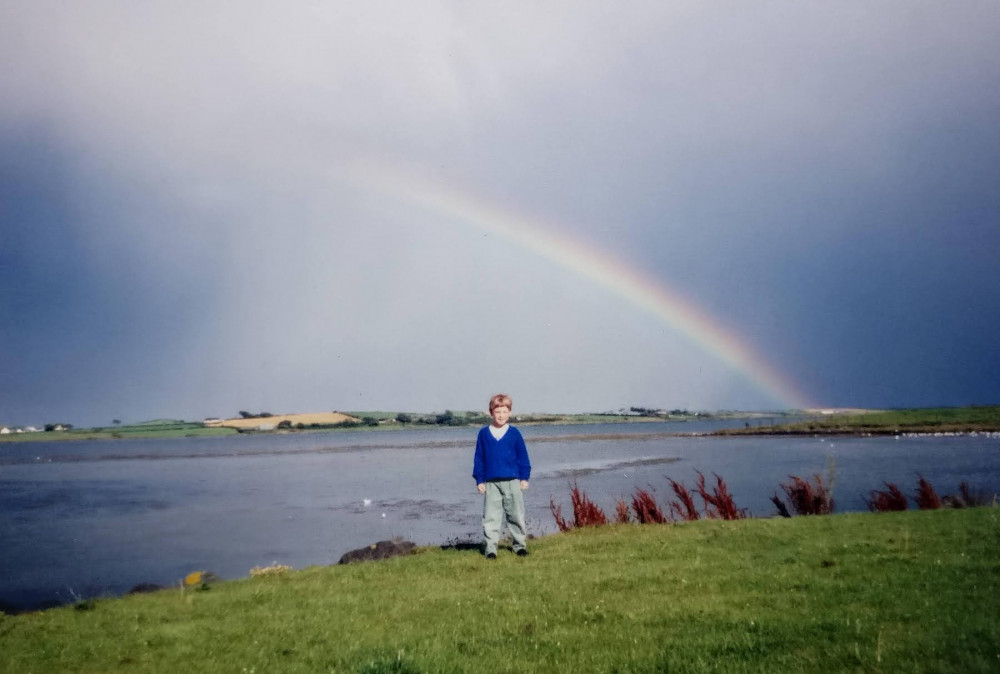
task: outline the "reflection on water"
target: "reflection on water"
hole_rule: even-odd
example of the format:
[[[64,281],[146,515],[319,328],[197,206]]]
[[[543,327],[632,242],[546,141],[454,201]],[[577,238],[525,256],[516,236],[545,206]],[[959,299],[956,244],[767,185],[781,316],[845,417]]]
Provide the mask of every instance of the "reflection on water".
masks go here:
[[[470,475],[476,428],[232,436],[220,438],[59,442],[0,444],[0,605],[23,607],[104,594],[119,594],[144,581],[170,586],[192,570],[210,570],[224,577],[244,577],[253,566],[277,562],[297,567],[335,563],[346,551],[399,535],[423,545],[478,538],[481,502]],[[663,503],[670,499],[666,476],[693,486],[697,471],[724,476],[738,506],[759,517],[774,514],[769,498],[791,474],[807,477],[833,468],[837,511],[862,510],[867,493],[891,480],[912,495],[919,473],[931,481],[941,494],[955,492],[961,480],[993,492],[1000,491],[1000,442],[995,438],[719,438],[676,435],[710,429],[711,423],[523,427],[535,469],[526,501],[529,529],[538,535],[555,531],[548,500],[569,506],[569,484],[574,481],[609,513],[618,497],[629,497],[637,487],[651,489]]]

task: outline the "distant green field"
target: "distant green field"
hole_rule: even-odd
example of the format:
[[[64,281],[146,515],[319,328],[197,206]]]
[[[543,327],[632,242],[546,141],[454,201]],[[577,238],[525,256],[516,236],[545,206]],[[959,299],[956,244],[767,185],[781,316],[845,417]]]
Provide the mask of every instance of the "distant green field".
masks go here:
[[[129,438],[133,439],[152,438],[165,438],[198,437],[230,435],[237,433],[233,428],[206,428],[200,423],[196,423],[173,420],[157,420],[138,424],[104,427],[73,429],[66,431],[55,431],[31,433],[0,435],[0,442],[26,442]]]
[[[996,672],[1000,666],[1000,510],[991,508],[700,522],[672,525],[619,525],[577,530],[531,541],[531,556],[521,559],[502,548],[499,559],[487,562],[476,550],[425,549],[411,557],[343,566],[315,567],[282,575],[227,582],[200,590],[177,588],[0,619],[0,672],[474,672]]]
[[[127,427],[142,427],[161,426],[194,425],[196,423],[178,419],[157,419],[131,424]]]
[[[832,415],[808,421],[725,431],[719,431],[724,434],[793,434],[812,433],[889,434],[915,432],[1000,432],[1000,406],[976,406],[955,408],[927,408],[881,411],[858,415]]]
[[[397,412],[383,411],[347,411],[349,412],[342,412],[347,415],[361,419],[368,417],[374,418],[380,420],[391,420],[395,418],[398,413]],[[414,414],[414,416],[420,416],[415,414]]]
[[[717,432],[721,434],[810,434],[814,433],[883,434],[914,432],[951,432],[1000,431],[1000,405],[956,408],[927,408],[883,411],[854,415],[832,415],[801,422],[742,428],[740,420],[753,413],[734,412],[657,416],[607,413],[595,414],[530,414],[514,415],[514,422],[522,424],[542,423],[547,424],[639,423],[653,421],[682,421],[698,419],[732,419],[734,428]],[[46,432],[0,435],[0,442],[18,442],[96,439],[201,437],[236,434],[237,430],[223,427],[207,428],[200,423],[168,419],[158,419],[136,424]],[[371,425],[361,423],[356,427],[332,426],[328,427],[286,430],[281,432],[305,432],[337,430],[347,432],[378,429],[427,428],[446,426],[478,425],[488,423],[489,418],[482,412],[462,411],[429,414],[406,413],[410,420],[404,424],[396,421],[399,412],[381,411],[354,411],[345,413],[363,420],[372,420]],[[782,417],[780,413],[756,413],[756,419]]]

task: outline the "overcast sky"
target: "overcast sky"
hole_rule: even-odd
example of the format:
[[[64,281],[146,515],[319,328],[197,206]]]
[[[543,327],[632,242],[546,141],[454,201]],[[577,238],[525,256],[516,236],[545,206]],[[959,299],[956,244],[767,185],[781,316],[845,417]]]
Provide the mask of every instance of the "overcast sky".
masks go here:
[[[516,412],[583,412],[632,406],[701,409],[774,409],[800,405],[885,407],[1000,403],[1000,4],[993,2],[362,2],[0,2],[0,424],[103,424],[163,417],[196,419],[254,411],[481,409],[496,390],[513,394]],[[665,320],[610,285],[478,220],[413,198],[427,181],[545,239],[582,247],[687,301],[798,390],[793,401],[768,389],[740,364],[729,363],[680,321]]]

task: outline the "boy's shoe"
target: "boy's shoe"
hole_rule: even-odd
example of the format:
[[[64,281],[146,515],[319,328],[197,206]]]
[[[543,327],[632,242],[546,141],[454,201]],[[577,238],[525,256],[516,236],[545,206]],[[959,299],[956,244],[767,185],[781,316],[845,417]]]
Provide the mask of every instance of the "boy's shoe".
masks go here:
[[[497,558],[496,554],[491,552],[486,554],[485,557],[488,560],[494,560]]]
[[[520,557],[525,557],[529,555],[529,553],[527,549],[526,548],[522,548],[516,551],[516,555]]]

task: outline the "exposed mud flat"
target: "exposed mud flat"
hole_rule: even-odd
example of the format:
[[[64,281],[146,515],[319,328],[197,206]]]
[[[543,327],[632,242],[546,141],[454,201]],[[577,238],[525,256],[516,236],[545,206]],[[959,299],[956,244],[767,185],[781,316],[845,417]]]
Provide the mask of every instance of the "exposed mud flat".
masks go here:
[[[536,473],[536,477],[555,478],[570,478],[604,472],[625,470],[640,467],[674,463],[680,461],[680,457],[651,457],[598,465],[573,466],[550,471]]]

